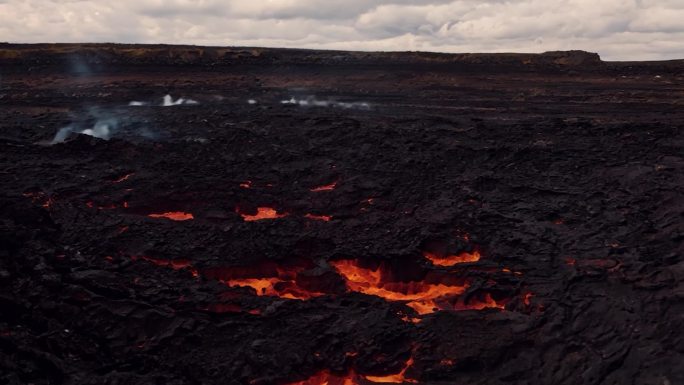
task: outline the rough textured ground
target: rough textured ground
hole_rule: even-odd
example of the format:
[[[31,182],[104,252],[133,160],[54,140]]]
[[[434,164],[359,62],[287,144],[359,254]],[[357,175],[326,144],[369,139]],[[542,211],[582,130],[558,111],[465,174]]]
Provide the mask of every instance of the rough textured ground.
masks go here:
[[[278,50],[149,46],[0,46],[0,384],[372,384],[382,382],[436,384],[684,384],[684,196],[684,62],[608,63],[583,52],[519,55],[380,54]],[[430,261],[429,256],[473,258],[447,267]],[[161,107],[166,94],[198,103]],[[76,133],[107,128],[109,141]],[[50,143],[64,126],[73,131],[62,143]],[[423,301],[429,289],[446,292]]]

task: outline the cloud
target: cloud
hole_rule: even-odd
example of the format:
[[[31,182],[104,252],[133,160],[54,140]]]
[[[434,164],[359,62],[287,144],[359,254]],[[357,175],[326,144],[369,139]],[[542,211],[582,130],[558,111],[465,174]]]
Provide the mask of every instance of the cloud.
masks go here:
[[[599,52],[603,58],[610,60],[632,60],[684,58],[684,0],[352,0],[119,0],[115,2],[102,0],[0,0],[0,41],[21,42],[105,42],[259,46],[367,50],[432,50],[450,52],[500,52],[513,51],[540,52],[548,50],[581,49]]]

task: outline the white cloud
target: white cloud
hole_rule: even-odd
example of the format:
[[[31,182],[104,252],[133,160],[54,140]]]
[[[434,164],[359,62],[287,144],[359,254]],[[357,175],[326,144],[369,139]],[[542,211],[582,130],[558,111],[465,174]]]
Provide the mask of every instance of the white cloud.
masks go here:
[[[547,50],[582,49],[599,52],[603,58],[611,60],[630,60],[684,58],[684,0],[362,0],[107,0],[0,0],[0,41],[21,42],[109,42],[268,46],[369,50],[433,50],[451,52],[494,52],[515,51],[538,52]]]

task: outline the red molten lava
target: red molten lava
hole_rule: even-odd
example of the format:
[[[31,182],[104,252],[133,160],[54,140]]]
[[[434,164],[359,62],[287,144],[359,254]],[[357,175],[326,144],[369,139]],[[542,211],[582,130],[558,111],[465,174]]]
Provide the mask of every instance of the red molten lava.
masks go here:
[[[326,185],[320,186],[310,189],[310,191],[315,192],[330,191],[335,189],[338,183],[339,182],[335,181],[330,184]]]
[[[292,383],[288,385],[358,385],[353,374],[343,376],[339,376],[332,374],[327,370],[324,370],[312,376],[306,380]]]
[[[397,374],[385,376],[365,376],[366,380],[377,383],[403,383],[407,382],[411,383],[415,383],[418,381],[411,379],[405,378],[405,373],[409,367],[413,365],[413,358],[409,358],[402,370]]]
[[[323,215],[307,214],[306,213],[305,218],[313,220],[323,221],[327,222],[331,220],[332,218],[332,216]]]
[[[285,217],[289,214],[287,213],[278,213],[276,209],[268,207],[258,207],[255,215],[243,213],[239,210],[239,208],[235,211],[242,216],[244,221],[256,221],[270,219],[275,219]]]
[[[390,301],[405,301],[407,306],[412,308],[421,315],[432,313],[438,310],[446,310],[451,309],[450,303],[455,298],[464,293],[468,285],[450,285],[421,282],[398,282],[389,280],[382,266],[375,270],[365,268],[358,265],[354,260],[340,260],[331,262],[333,266],[346,281],[347,288],[350,290],[380,297]]]
[[[246,189],[250,189],[252,186],[252,181],[248,180],[244,182],[239,184],[240,187]]]
[[[413,365],[413,358],[409,358],[400,372],[392,375],[381,376],[359,375],[352,371],[345,375],[340,375],[332,374],[329,370],[324,370],[303,381],[291,383],[288,385],[357,385],[371,383],[417,383],[415,379],[406,378],[405,374],[408,368]]]
[[[433,253],[427,252],[422,253],[427,259],[431,261],[433,265],[450,267],[456,264],[472,262],[476,262],[480,260],[481,256],[478,251],[471,252],[473,253],[463,252],[457,255],[438,256],[438,255]]]
[[[164,212],[166,213],[154,214],[149,214],[148,217],[153,218],[164,218],[169,219],[175,221],[185,221],[194,219],[194,218],[193,214],[189,213],[181,212]]]
[[[147,256],[131,256],[132,261],[143,260],[153,263],[158,266],[169,267],[175,270],[188,269],[195,278],[199,277],[199,272],[191,265],[190,261],[182,259],[170,260],[155,258]]]
[[[505,304],[494,300],[489,293],[485,293],[483,300],[476,297],[471,298],[466,304],[460,299],[454,306],[454,310],[482,310],[488,308],[505,309]]]
[[[262,266],[248,267],[220,268],[215,268],[207,270],[203,273],[209,278],[216,279],[224,283],[230,287],[249,287],[253,289],[258,296],[272,296],[289,299],[297,299],[304,300],[323,295],[325,294],[313,290],[309,290],[301,286],[298,282],[298,274],[305,268],[301,267],[281,267],[270,264],[265,264]]]

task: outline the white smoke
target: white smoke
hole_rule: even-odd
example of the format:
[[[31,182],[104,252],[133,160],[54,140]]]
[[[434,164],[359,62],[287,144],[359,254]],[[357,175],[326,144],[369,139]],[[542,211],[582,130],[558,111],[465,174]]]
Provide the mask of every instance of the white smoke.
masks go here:
[[[248,99],[247,102],[248,104],[253,105],[257,104],[257,101],[253,99]]]
[[[87,112],[78,116],[73,123],[58,130],[50,144],[54,144],[63,142],[69,138],[72,134],[81,134],[99,138],[104,140],[108,140],[115,136],[134,137],[140,137],[148,139],[154,139],[159,136],[145,127],[141,127],[135,118],[130,115],[115,109],[111,109],[89,108]]]
[[[145,102],[136,101],[132,101],[127,105],[132,106],[145,106],[148,104]]]
[[[299,99],[292,97],[288,100],[282,100],[280,104],[297,105],[304,107],[331,107],[347,109],[370,109],[370,104],[365,102],[340,102],[332,100],[319,100],[312,96],[310,96],[304,99]]]
[[[119,123],[117,119],[113,118],[107,118],[109,119],[98,120],[91,128],[80,130],[73,125],[61,128],[56,134],[52,141],[52,144],[64,142],[72,133],[77,133],[87,135],[106,140],[109,140],[113,132],[114,132],[118,129]]]
[[[162,106],[166,107],[171,106],[184,105],[195,105],[200,103],[196,101],[191,99],[189,99],[179,98],[178,100],[174,101],[171,95],[166,95],[163,97],[163,101]]]

